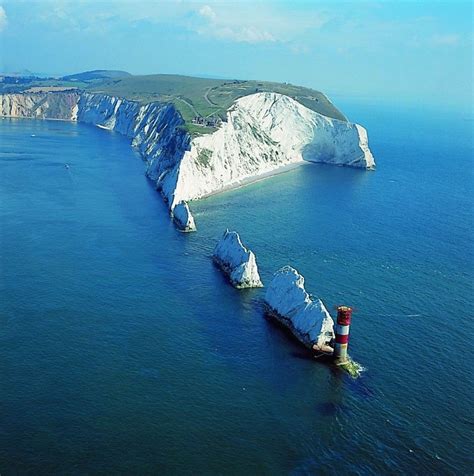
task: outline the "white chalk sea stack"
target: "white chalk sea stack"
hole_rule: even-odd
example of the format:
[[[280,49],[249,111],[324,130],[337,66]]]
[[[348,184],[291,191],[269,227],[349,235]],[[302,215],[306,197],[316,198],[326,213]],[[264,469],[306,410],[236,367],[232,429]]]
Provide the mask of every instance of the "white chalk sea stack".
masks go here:
[[[180,202],[174,207],[172,212],[174,221],[177,227],[182,231],[187,232],[196,231],[196,226],[188,205],[186,202]]]
[[[317,298],[311,298],[304,288],[304,277],[293,268],[288,265],[276,272],[266,292],[265,299],[269,313],[287,327],[299,341],[303,343],[306,347],[329,351],[329,345],[334,337],[334,321],[321,300]]]
[[[242,243],[238,232],[226,230],[214,249],[213,258],[216,263],[224,272],[228,277],[232,285],[237,288],[251,288],[263,286],[259,274],[254,253],[246,248]]]

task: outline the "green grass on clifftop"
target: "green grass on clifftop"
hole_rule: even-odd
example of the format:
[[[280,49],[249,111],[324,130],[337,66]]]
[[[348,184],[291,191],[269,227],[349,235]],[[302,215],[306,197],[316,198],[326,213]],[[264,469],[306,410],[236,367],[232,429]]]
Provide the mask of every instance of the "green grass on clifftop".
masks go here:
[[[237,98],[260,92],[277,92],[291,97],[310,109],[329,117],[342,120],[346,120],[343,114],[320,92],[286,83],[279,83],[251,80],[223,80],[200,78],[176,75],[161,75],[133,76],[117,79],[106,80],[89,85],[86,89],[91,92],[103,93],[141,102],[146,103],[154,101],[173,102],[182,115],[190,132],[195,134],[211,132],[212,128],[197,126],[190,121],[196,116],[225,118],[227,110]]]
[[[170,102],[174,104],[185,120],[185,127],[193,136],[213,132],[214,128],[191,123],[192,119],[197,116],[211,119],[219,117],[225,119],[227,110],[236,99],[259,92],[277,92],[291,97],[310,109],[331,118],[346,120],[343,114],[319,91],[290,84],[251,80],[228,80],[200,78],[187,76],[162,74],[141,76],[133,76],[121,71],[108,71],[98,70],[57,78],[49,78],[45,79],[33,77],[18,78],[14,77],[0,76],[0,93],[45,92],[52,86],[79,90],[116,96],[142,103],[156,102]]]

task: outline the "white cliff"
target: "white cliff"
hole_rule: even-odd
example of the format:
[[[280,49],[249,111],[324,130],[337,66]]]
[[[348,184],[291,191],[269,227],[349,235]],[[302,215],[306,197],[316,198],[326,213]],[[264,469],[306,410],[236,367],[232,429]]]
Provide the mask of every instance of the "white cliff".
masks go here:
[[[186,202],[179,202],[174,208],[172,213],[174,221],[177,226],[180,230],[185,232],[196,231],[196,226],[188,205]]]
[[[228,277],[232,285],[237,288],[251,288],[263,286],[259,275],[254,253],[246,248],[242,243],[238,232],[226,230],[214,250],[213,259],[225,273]]]
[[[23,117],[47,119],[58,119],[75,121],[77,118],[78,103],[80,95],[75,92],[70,92],[54,93],[8,94],[0,95],[0,116],[17,117]]]
[[[186,129],[184,120],[172,103],[140,103],[102,94],[65,92],[60,93],[33,93],[0,95],[0,116],[51,118],[75,120],[96,125],[102,128],[116,131],[130,138],[145,160],[147,176],[155,182],[157,188],[165,198],[172,213],[177,204],[200,198],[282,171],[287,167],[308,161],[370,169],[376,165],[368,147],[366,130],[359,125],[326,117],[311,110],[287,96],[269,92],[253,94],[237,100],[227,113],[227,120],[213,133],[191,139]]]
[[[132,139],[132,145],[137,148],[147,163],[147,173],[159,186],[160,182],[169,171],[178,166],[185,152],[189,149],[191,140],[184,127],[184,121],[172,103],[155,103],[141,104],[137,102],[100,94],[86,94],[81,95],[77,121],[93,124],[103,128],[116,131]],[[180,201],[169,203],[170,211]]]
[[[265,299],[269,313],[277,319],[289,329],[299,341],[303,343],[306,347],[324,351],[331,351],[329,344],[334,337],[334,322],[321,300],[317,298],[311,298],[304,288],[304,278],[293,268],[288,265],[276,272],[266,292]]]
[[[193,139],[188,150],[184,154],[182,160],[171,170],[157,181],[171,204],[184,200],[198,199],[231,187],[235,187],[283,169],[287,166],[305,161],[324,163],[370,169],[375,167],[374,159],[368,147],[366,131],[362,126],[326,117],[307,108],[291,98],[280,94],[267,92],[250,95],[237,100],[227,114],[227,120],[216,132]]]

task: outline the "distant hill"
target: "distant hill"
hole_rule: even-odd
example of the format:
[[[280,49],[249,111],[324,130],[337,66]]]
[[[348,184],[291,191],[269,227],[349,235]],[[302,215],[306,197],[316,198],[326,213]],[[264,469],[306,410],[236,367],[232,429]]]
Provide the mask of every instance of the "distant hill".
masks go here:
[[[25,69],[20,71],[14,72],[4,72],[0,73],[0,76],[17,77],[35,77],[39,75],[35,73],[34,73],[27,69]]]
[[[128,72],[116,70],[91,70],[93,71],[88,71],[65,76],[62,77],[61,80],[68,81],[82,81],[84,82],[96,80],[113,79],[121,78],[131,76]]]

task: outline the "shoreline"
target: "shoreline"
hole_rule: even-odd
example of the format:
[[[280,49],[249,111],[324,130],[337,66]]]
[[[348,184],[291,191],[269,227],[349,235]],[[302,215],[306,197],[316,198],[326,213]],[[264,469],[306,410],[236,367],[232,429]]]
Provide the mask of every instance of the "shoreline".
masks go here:
[[[196,201],[205,199],[228,191],[235,190],[268,178],[274,176],[286,173],[299,167],[310,163],[302,158],[300,161],[291,163],[285,165],[258,175],[255,175],[245,178],[238,182],[224,186],[220,189],[187,201],[190,203]],[[41,120],[77,123],[82,122],[77,120],[69,119],[52,118],[40,117],[14,116],[12,115],[1,115],[0,119],[20,119]],[[84,124],[93,126],[105,131],[113,132],[113,130],[100,124],[90,124],[84,123]],[[147,156],[141,152],[140,154],[143,160],[147,162]],[[130,145],[134,148],[132,144]]]
[[[24,120],[25,119],[38,120],[57,121],[75,123],[79,123],[79,121],[71,119],[52,118],[38,117],[19,116],[7,115],[0,115],[0,119],[20,119]]]
[[[240,181],[233,184],[227,185],[220,189],[201,196],[197,198],[189,200],[189,203],[200,200],[206,199],[219,194],[225,192],[237,189],[255,183],[273,176],[280,175],[295,169],[306,164],[310,164],[306,161],[302,160],[297,162],[288,164],[273,170],[264,173],[259,175],[256,175],[245,178]]]

